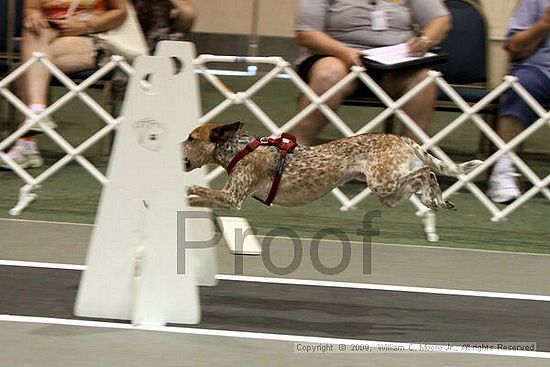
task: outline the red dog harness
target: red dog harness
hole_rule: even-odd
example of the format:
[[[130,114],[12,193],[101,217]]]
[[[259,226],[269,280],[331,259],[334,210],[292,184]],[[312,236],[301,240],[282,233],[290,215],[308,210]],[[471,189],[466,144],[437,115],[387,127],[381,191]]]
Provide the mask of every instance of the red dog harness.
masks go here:
[[[288,133],[283,133],[279,139],[264,137],[256,139],[250,143],[232,159],[227,168],[228,175],[240,160],[260,146],[276,146],[280,151],[280,158],[270,191],[266,200],[257,199],[267,205],[271,205],[277,193],[282,174],[284,172],[286,156],[293,151],[296,146],[296,138],[292,135]]]

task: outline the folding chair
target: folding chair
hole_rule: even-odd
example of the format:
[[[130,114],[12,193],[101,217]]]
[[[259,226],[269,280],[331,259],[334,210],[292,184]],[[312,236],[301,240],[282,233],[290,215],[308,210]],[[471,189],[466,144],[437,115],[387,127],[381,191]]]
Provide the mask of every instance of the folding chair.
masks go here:
[[[441,71],[446,81],[451,84],[462,98],[472,106],[488,94],[491,90],[488,83],[489,68],[488,35],[488,25],[479,0],[447,0],[445,3],[453,16],[453,28],[441,46],[442,50],[449,54],[448,62],[435,69]],[[447,95],[439,91],[436,110],[442,111],[461,112],[459,108],[453,103]],[[497,102],[486,106],[480,113],[488,116],[488,122],[494,128],[496,124],[496,118],[498,110]],[[489,150],[489,142],[481,136],[480,143],[480,150],[487,154]]]

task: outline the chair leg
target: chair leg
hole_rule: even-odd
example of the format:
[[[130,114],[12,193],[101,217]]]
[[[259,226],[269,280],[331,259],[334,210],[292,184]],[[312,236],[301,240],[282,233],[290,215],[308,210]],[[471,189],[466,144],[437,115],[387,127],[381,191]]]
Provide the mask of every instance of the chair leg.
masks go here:
[[[395,130],[395,120],[394,115],[389,116],[384,122],[384,132],[389,134],[393,134]]]
[[[6,100],[7,108],[7,123],[6,125],[10,134],[16,130],[19,125],[17,121],[18,116],[16,108],[10,103]],[[18,91],[17,91],[15,86],[11,85],[9,88],[12,93],[17,94]]]
[[[5,135],[7,135],[9,130],[8,130],[7,109],[7,103],[4,99],[0,99],[0,112],[1,110],[0,119],[0,139],[3,139]]]
[[[104,83],[103,91],[103,99],[107,101],[108,107],[109,112],[113,115],[112,86],[112,81],[108,81]],[[103,137],[96,145],[96,154],[99,156],[108,155],[110,152],[110,139],[107,137]],[[101,129],[104,127],[104,122],[100,120],[98,128]]]

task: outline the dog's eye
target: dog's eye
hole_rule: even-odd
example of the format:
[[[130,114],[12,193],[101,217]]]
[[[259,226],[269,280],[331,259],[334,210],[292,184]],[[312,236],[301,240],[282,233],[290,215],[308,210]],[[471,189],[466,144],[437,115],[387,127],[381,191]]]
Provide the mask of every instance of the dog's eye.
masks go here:
[[[189,142],[193,142],[194,141],[194,137],[190,135],[189,134],[188,140]]]

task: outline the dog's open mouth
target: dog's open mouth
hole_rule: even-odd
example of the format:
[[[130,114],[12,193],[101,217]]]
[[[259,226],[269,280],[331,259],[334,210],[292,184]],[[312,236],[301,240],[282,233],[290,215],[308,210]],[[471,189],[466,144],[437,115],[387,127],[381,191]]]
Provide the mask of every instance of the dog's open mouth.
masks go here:
[[[187,157],[183,159],[183,170],[187,172],[191,170],[191,162],[189,158]]]

